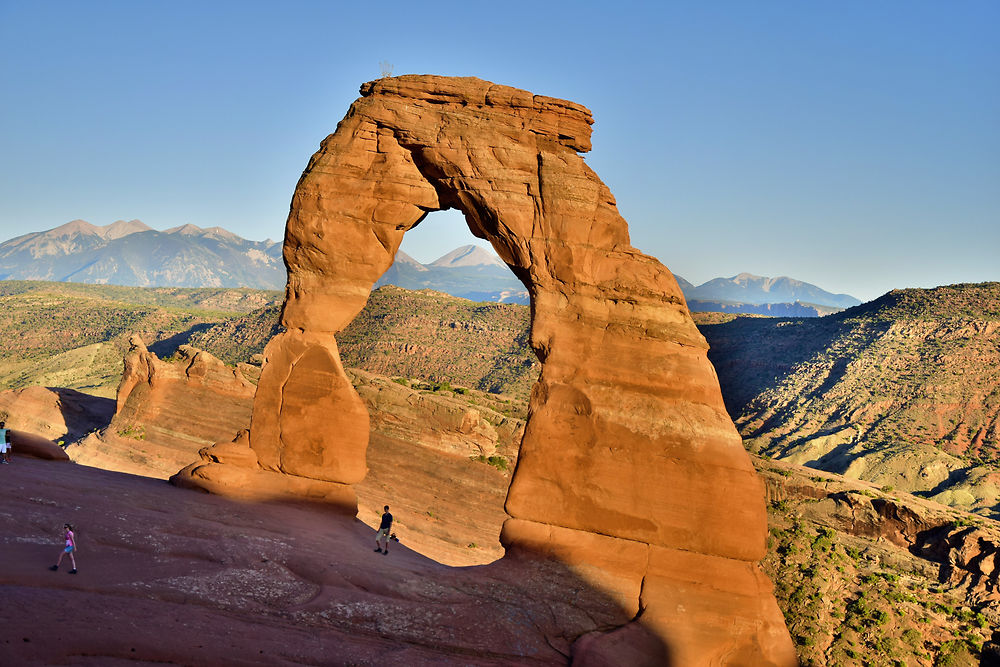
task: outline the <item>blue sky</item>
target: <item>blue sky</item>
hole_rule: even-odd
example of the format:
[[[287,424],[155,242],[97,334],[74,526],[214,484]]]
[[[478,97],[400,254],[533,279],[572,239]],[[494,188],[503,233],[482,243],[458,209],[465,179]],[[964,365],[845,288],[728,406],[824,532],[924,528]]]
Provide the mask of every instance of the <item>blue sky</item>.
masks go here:
[[[635,245],[694,283],[745,271],[768,276],[787,275],[868,300],[890,289],[1000,278],[1000,2],[685,2],[655,3],[521,2],[488,3],[186,2],[0,2],[0,240],[81,218],[100,225],[135,217],[160,230],[188,222],[203,227],[219,225],[250,239],[280,238],[294,185],[319,141],[334,130],[363,82],[379,77],[381,60],[392,63],[395,74],[424,73],[478,77],[585,104],[595,113],[594,150],[585,158],[614,193]],[[434,214],[408,236],[404,249],[424,262],[473,239],[455,214]]]

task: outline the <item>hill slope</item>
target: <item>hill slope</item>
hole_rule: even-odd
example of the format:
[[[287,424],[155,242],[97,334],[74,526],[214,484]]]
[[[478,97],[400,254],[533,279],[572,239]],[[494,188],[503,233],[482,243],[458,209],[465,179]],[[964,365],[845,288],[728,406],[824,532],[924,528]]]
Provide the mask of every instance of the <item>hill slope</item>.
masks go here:
[[[717,367],[727,406],[752,450],[801,464],[931,496],[945,503],[1000,514],[1000,283],[940,287],[932,290],[897,290],[866,304],[820,319],[745,319],[701,327],[712,347],[710,358]]]
[[[129,335],[138,333],[158,350],[172,352],[183,340],[170,342],[180,334],[199,330],[280,298],[280,293],[240,289],[210,288],[189,289],[171,288],[143,288],[27,281],[0,281],[0,336],[5,341],[0,353],[0,389],[37,385],[66,387],[111,397],[121,375],[123,357]]]
[[[344,366],[382,375],[452,383],[492,393],[510,394],[525,400],[538,375],[541,366],[528,346],[528,308],[514,304],[479,303],[429,290],[415,292],[390,285],[374,289],[362,313],[336,338]],[[268,340],[278,331],[279,307],[269,307],[233,319],[192,335],[189,344],[208,351],[229,363],[236,363],[262,351]]]

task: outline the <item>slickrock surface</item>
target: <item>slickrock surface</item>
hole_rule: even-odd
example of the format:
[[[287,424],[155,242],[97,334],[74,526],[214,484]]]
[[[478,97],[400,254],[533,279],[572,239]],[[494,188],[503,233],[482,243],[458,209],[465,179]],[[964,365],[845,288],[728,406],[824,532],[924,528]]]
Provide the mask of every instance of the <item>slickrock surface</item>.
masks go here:
[[[402,517],[395,530],[408,547],[449,566],[490,563],[504,554],[498,540],[504,519],[503,502],[510,474],[480,459],[493,456],[496,464],[513,469],[524,421],[494,411],[488,406],[505,407],[498,399],[473,391],[463,396],[452,392],[423,391],[351,368],[348,372],[373,416],[367,477],[356,489],[360,503],[358,518],[375,527],[386,502]],[[72,390],[36,388],[0,393],[0,410],[6,410],[9,424],[26,428],[13,433],[16,456],[29,455],[67,460],[67,451],[76,462],[106,469],[163,479],[196,460],[210,437],[234,433],[246,425],[253,401],[232,368],[223,369],[205,352],[185,346],[176,361],[160,361],[135,338],[126,359],[126,372],[119,401],[123,411],[114,416],[115,400],[92,397]],[[183,422],[187,437],[174,436],[176,415],[193,414],[193,409],[219,408],[211,420],[193,419]],[[65,452],[48,438],[65,432],[67,422],[72,433],[98,432],[68,445]],[[239,458],[241,449],[228,442],[211,450],[215,458]],[[240,364],[242,375],[252,376],[254,367]],[[263,496],[266,488],[250,487],[251,495]],[[210,368],[210,373],[189,372],[199,366]],[[242,453],[254,460],[244,440]]]
[[[287,225],[283,255],[290,270],[280,333],[268,345],[254,405],[248,446],[226,460],[206,454],[205,465],[187,468],[182,480],[218,491],[281,487],[330,500],[352,515],[357,510],[353,487],[365,476],[370,417],[341,365],[334,336],[360,312],[375,281],[391,264],[403,236],[431,210],[462,209],[474,236],[487,239],[533,295],[531,347],[544,366],[532,394],[524,440],[505,506],[510,516],[501,535],[510,555],[547,553],[619,602],[624,613],[600,635],[589,635],[576,646],[581,665],[613,661],[629,643],[651,664],[795,664],[795,653],[768,581],[756,563],[765,553],[766,527],[762,486],[724,408],[718,382],[674,277],[657,260],[634,249],[610,191],[578,154],[590,149],[590,112],[580,105],[478,80],[406,75],[366,84],[337,131],[323,142],[298,183]],[[641,609],[641,620],[667,644],[627,641]]]
[[[484,567],[448,568],[393,542],[388,555],[373,553],[374,530],[325,507],[246,503],[171,486],[162,481],[71,464],[25,458],[1,469],[0,492],[0,665],[92,665],[162,663],[193,665],[562,665],[568,663],[572,638],[620,622],[623,612],[607,597],[555,561],[505,559]],[[69,575],[67,558],[58,572],[48,570],[62,548],[62,524],[73,523],[78,541],[77,574]]]

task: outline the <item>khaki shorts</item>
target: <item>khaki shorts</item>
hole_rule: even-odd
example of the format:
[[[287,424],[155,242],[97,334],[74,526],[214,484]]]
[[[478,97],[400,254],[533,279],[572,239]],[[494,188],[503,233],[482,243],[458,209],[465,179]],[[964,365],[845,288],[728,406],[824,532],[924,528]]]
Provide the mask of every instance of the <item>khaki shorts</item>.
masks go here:
[[[391,528],[385,528],[378,531],[376,539],[388,539],[390,532]]]

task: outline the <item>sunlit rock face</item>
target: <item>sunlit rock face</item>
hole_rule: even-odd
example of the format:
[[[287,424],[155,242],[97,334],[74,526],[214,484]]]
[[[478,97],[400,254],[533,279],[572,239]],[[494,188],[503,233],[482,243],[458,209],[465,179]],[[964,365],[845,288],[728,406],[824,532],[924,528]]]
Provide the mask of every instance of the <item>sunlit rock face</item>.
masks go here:
[[[289,275],[282,321],[286,330],[269,343],[254,403],[249,446],[258,462],[253,473],[288,480],[289,486],[312,482],[345,489],[334,497],[351,512],[350,488],[364,477],[369,417],[343,369],[334,337],[362,310],[373,283],[390,267],[405,232],[417,225],[429,211],[461,209],[474,236],[487,240],[532,294],[532,347],[544,366],[531,396],[528,421],[505,507],[510,516],[501,537],[510,557],[552,557],[570,565],[587,581],[617,599],[631,625],[581,638],[573,652],[575,664],[611,664],[623,646],[638,646],[647,661],[680,665],[795,664],[795,653],[767,580],[755,564],[765,553],[766,526],[763,490],[725,408],[704,339],[695,327],[674,277],[659,261],[634,249],[611,192],[579,155],[590,149],[592,115],[584,106],[470,78],[403,76],[364,84],[358,100],[312,158],[294,193],[283,248]],[[216,491],[225,488],[226,465],[214,462],[188,475]],[[628,639],[639,625],[659,639],[648,644]]]

